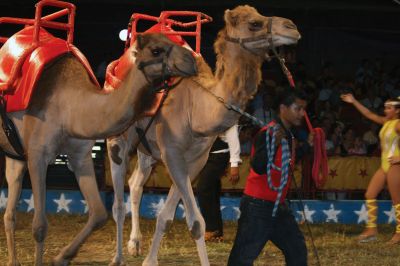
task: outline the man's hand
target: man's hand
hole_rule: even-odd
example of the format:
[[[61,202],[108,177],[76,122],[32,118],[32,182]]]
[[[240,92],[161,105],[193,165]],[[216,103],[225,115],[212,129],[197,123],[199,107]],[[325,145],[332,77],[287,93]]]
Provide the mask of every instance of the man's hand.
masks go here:
[[[231,185],[233,185],[237,184],[240,178],[239,173],[239,167],[237,166],[235,167],[230,167],[229,181],[233,184]]]
[[[400,156],[392,156],[388,158],[388,160],[391,165],[398,164],[400,163]]]
[[[315,132],[310,132],[307,139],[308,144],[312,147],[314,144],[314,140]]]

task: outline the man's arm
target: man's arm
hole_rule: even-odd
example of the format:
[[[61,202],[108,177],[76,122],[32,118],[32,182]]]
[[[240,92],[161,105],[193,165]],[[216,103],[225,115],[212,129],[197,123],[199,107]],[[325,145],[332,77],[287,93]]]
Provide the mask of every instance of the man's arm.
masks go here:
[[[231,164],[230,171],[229,180],[230,180],[232,184],[236,184],[239,180],[239,165],[242,161],[240,158],[240,145],[238,131],[238,127],[239,126],[235,125],[228,129],[225,133],[226,141],[228,144],[230,155],[230,166]]]

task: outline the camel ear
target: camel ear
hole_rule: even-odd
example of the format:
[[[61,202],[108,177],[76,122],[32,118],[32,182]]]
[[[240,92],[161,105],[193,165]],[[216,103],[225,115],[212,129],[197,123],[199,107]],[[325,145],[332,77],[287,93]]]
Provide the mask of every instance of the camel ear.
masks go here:
[[[228,9],[226,10],[225,11],[224,18],[225,22],[230,24],[231,26],[235,27],[238,23],[239,18],[238,14],[234,14],[234,12]]]
[[[146,36],[142,34],[138,34],[137,37],[136,42],[137,40],[137,48],[141,50],[143,49],[147,41],[145,40],[147,40]]]

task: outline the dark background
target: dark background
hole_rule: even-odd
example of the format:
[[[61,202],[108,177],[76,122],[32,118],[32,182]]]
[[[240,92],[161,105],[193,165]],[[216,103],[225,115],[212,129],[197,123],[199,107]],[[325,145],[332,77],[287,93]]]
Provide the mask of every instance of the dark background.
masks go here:
[[[157,0],[71,0],[77,7],[75,30],[75,44],[88,58],[94,69],[104,58],[107,62],[119,56],[123,50],[123,42],[119,40],[118,35],[120,30],[126,27],[131,14],[135,12],[158,16],[161,10],[183,10],[200,11],[213,17],[214,21],[203,26],[202,35],[202,54],[210,65],[214,67],[215,59],[212,45],[217,33],[224,25],[223,18],[224,10],[231,9],[240,4],[248,4],[254,6],[261,14],[269,16],[274,15],[292,19],[298,27],[303,37],[296,48],[297,59],[305,63],[306,68],[309,73],[317,73],[326,61],[332,62],[338,74],[344,77],[352,77],[357,66],[363,58],[373,59],[382,58],[386,65],[393,66],[399,62],[400,54],[400,4],[392,0],[347,0],[331,1],[309,0],[262,0],[258,1],[220,0]],[[16,0],[10,1],[1,0],[0,5],[0,16],[7,16],[33,18],[35,1]],[[0,25],[0,34],[7,32],[9,26]]]

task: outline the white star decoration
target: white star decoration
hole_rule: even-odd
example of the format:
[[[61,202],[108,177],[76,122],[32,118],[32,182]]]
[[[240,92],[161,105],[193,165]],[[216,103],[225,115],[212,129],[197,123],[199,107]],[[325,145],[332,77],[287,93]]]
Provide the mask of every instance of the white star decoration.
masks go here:
[[[86,201],[87,200],[80,200],[81,202],[84,206],[84,213],[87,213],[88,211],[88,205]]]
[[[1,190],[0,197],[0,209],[5,208],[7,203],[7,199],[9,199],[5,197],[5,193],[2,191]]]
[[[182,211],[182,218],[185,218],[185,209],[183,204],[179,204],[178,206]]]
[[[367,222],[368,220],[368,212],[366,208],[365,204],[362,204],[362,206],[360,210],[358,211],[354,211],[358,216],[358,220],[357,222],[358,224],[364,221]]]
[[[165,202],[163,198],[161,198],[158,203],[151,203],[151,206],[150,207],[155,215],[157,217],[165,204]]]
[[[24,199],[24,201],[28,204],[27,211],[28,212],[32,210],[34,210],[34,202],[33,195],[32,193],[29,199]]]
[[[392,222],[396,221],[395,209],[393,207],[393,205],[390,211],[384,211],[384,212],[388,217],[388,224],[392,223]]]
[[[307,205],[305,205],[304,210],[304,213],[303,212],[303,211],[297,211],[297,212],[301,217],[301,221],[304,221],[305,219],[310,222],[313,223],[312,215],[316,212],[314,211],[309,209]],[[304,219],[304,214],[305,212],[305,216],[306,216]]]
[[[64,209],[67,213],[70,213],[69,207],[68,205],[73,201],[69,199],[66,199],[64,193],[61,193],[61,195],[59,199],[57,200],[52,200],[58,205],[57,208],[57,213]]]
[[[338,217],[336,216],[342,212],[339,210],[335,210],[333,204],[330,204],[330,209],[326,210],[323,210],[323,211],[327,217],[326,222],[330,222],[328,221],[331,220],[335,222],[336,223],[338,223]]]
[[[124,203],[125,203],[125,214],[127,214],[131,212],[131,202],[130,197],[129,195]]]
[[[239,207],[233,207],[233,209],[236,214],[236,220],[238,220],[239,219],[241,214],[240,209]]]

